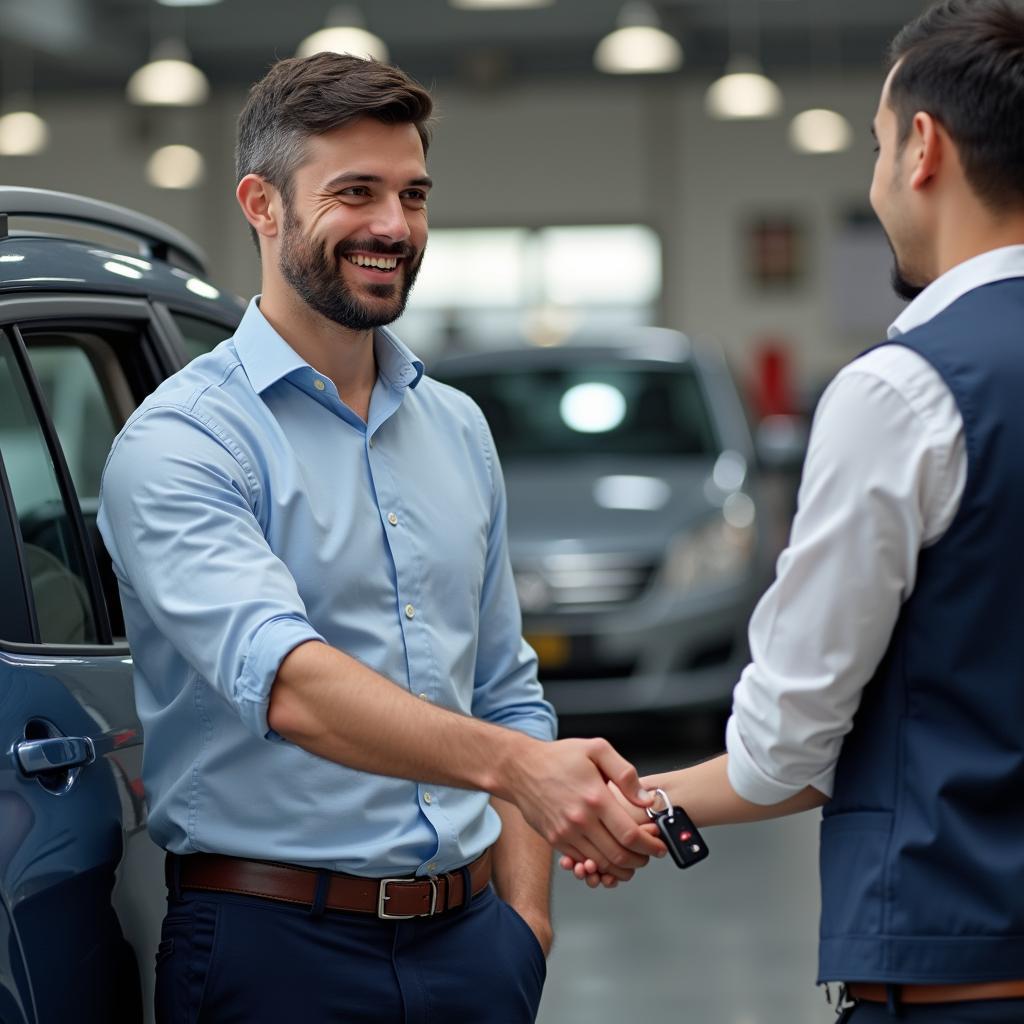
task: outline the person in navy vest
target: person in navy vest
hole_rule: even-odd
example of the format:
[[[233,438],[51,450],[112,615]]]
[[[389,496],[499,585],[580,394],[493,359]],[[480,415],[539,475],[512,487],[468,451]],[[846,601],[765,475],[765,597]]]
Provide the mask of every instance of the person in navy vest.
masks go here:
[[[910,1022],[1024,1021],[1024,499],[1024,8],[1007,0],[943,0],[899,32],[873,124],[878,153],[869,197],[895,253],[894,286],[910,302],[883,342],[840,371],[817,408],[790,544],[779,560],[777,577],[749,624],[752,659],[736,687],[724,755],[690,768],[641,780],[662,789],[700,825],[744,822],[824,806],[820,853],[822,902],[818,981],[845,985],[846,1019],[862,1024],[899,1017]],[[595,887],[602,879],[594,864],[561,862]]]

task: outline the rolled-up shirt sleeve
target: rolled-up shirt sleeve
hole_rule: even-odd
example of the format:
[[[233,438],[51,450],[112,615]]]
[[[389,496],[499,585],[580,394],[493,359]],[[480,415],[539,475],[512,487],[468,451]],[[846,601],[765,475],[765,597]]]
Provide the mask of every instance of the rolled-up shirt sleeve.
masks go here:
[[[270,548],[255,514],[260,499],[258,480],[237,445],[215,424],[188,408],[156,405],[131,420],[116,441],[104,471],[98,524],[119,581],[128,621],[131,602],[138,602],[157,631],[167,638],[186,663],[234,707],[247,728],[260,737],[277,738],[266,723],[270,691],[281,662],[292,649],[307,641],[324,639],[310,623],[292,574]]]
[[[482,444],[491,470],[492,498],[484,577],[480,602],[479,630],[473,704],[473,715],[497,724],[515,729],[541,740],[552,740],[558,729],[553,707],[544,699],[541,686],[537,679],[537,656],[522,636],[521,616],[508,552],[506,496],[502,472],[486,422],[479,413]]]
[[[818,406],[789,545],[779,559],[776,580],[755,609],[749,628],[751,659],[734,692],[733,712],[726,730],[729,779],[735,791],[751,803],[776,804],[812,785],[829,797],[843,740],[851,728],[864,690],[887,648],[902,605],[914,588],[919,550],[947,529],[958,506],[965,470],[961,420],[950,392],[920,357],[903,350],[853,364],[836,378]],[[900,390],[868,368],[874,365],[884,368],[898,358],[905,381]]]

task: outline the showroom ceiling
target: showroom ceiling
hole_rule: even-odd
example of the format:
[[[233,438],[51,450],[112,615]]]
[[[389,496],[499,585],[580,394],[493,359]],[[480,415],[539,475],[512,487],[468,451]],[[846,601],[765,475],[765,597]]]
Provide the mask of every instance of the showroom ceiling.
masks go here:
[[[4,90],[19,91],[30,76],[36,92],[119,88],[146,58],[153,43],[168,36],[183,36],[194,60],[215,87],[248,85],[277,57],[291,56],[302,38],[325,24],[335,4],[330,0],[228,0],[202,7],[168,7],[151,0],[0,0],[0,58]],[[356,4],[368,28],[386,40],[392,59],[429,84],[455,79],[477,87],[497,87],[520,80],[597,75],[591,60],[596,43],[615,26],[623,0],[555,0],[540,9],[477,11],[456,9],[446,0],[363,0]],[[733,51],[756,49],[769,72],[833,69],[879,68],[893,31],[927,6],[920,0],[654,0],[662,25],[681,42],[687,56],[680,76],[714,77]]]

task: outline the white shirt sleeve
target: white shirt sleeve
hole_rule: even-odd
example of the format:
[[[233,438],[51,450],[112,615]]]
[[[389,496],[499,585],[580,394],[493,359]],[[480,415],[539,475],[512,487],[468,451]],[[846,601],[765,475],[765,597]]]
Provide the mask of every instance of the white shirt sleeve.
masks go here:
[[[901,607],[913,591],[920,549],[938,540],[951,524],[961,501],[967,469],[962,419],[952,395],[933,367],[917,354],[899,345],[881,347],[842,370],[826,391],[816,413],[789,545],[778,560],[776,580],[756,607],[748,629],[752,659],[735,688],[733,710],[726,732],[730,782],[739,795],[759,805],[779,802],[811,785],[830,796],[843,738],[850,729],[864,689],[886,650]]]

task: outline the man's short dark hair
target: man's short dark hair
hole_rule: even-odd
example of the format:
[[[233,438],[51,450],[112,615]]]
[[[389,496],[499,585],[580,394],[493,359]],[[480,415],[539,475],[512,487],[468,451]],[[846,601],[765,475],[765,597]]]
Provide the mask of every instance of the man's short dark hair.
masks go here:
[[[236,152],[236,182],[253,172],[279,189],[286,203],[290,200],[293,174],[305,159],[308,139],[367,116],[387,124],[414,124],[426,153],[429,146],[432,99],[427,91],[399,68],[378,61],[324,51],[311,57],[284,59],[274,64],[266,75],[252,87],[239,119]]]
[[[907,141],[916,112],[926,112],[940,122],[955,143],[969,183],[981,200],[994,210],[1024,208],[1024,6],[1015,0],[941,0],[904,28],[891,43],[890,54],[891,67],[899,64],[890,84],[889,102],[897,117],[900,146]]]

